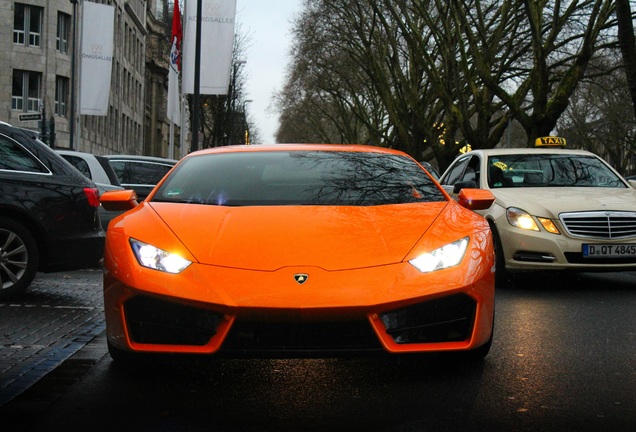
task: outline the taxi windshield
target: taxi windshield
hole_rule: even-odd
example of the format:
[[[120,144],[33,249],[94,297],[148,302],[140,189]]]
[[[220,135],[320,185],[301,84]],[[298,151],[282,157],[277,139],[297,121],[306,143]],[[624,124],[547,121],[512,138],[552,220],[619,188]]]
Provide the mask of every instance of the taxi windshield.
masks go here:
[[[489,184],[490,188],[512,187],[627,187],[619,177],[600,160],[596,157],[576,154],[511,154],[490,156],[488,161],[489,171]]]

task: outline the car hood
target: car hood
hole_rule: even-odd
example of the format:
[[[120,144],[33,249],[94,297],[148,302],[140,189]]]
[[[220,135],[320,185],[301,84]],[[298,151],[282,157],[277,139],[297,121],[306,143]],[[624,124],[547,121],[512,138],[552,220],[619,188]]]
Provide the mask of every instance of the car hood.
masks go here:
[[[287,266],[315,266],[328,270],[360,268],[401,262],[449,204],[449,202],[361,207],[299,206],[259,207],[233,207],[171,204],[171,203],[144,203],[147,211],[154,210],[156,214],[200,263],[237,268],[271,271]],[[147,223],[150,219],[146,213],[139,220],[144,220],[146,233],[153,231],[153,227]],[[157,226],[154,232],[167,232],[161,227]],[[460,208],[453,203],[452,208]],[[443,242],[443,235],[438,241]]]
[[[519,188],[491,189],[496,198],[496,204],[505,208],[510,207],[516,207],[524,210],[536,216],[543,217],[558,218],[559,213],[568,212],[591,211],[636,211],[636,190],[631,188],[613,188],[569,187],[547,188]]]

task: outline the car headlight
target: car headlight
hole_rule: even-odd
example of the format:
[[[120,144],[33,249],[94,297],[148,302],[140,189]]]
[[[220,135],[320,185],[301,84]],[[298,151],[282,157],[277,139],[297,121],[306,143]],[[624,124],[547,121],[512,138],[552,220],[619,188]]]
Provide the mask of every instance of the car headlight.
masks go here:
[[[556,226],[551,219],[538,217],[539,222],[541,223],[545,230],[551,233],[556,234],[560,234],[560,232]]]
[[[523,210],[513,207],[511,207],[506,210],[506,216],[508,221],[512,226],[523,229],[530,230],[539,231],[539,228],[532,216]]]
[[[469,240],[470,238],[466,237],[459,240],[427,253],[420,255],[408,262],[420,271],[425,273],[447,268],[457,265],[461,262],[466,252]]]
[[[149,268],[174,274],[180,273],[192,263],[176,254],[170,253],[146,243],[134,239],[130,239],[131,246],[136,257],[140,265]]]

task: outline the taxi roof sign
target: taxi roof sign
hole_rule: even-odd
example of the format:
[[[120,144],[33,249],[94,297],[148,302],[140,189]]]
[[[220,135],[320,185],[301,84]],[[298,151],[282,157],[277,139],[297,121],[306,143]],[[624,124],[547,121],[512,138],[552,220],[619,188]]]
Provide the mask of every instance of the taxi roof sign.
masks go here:
[[[536,147],[566,147],[566,139],[559,137],[549,136],[547,137],[541,137],[536,139],[535,144]]]

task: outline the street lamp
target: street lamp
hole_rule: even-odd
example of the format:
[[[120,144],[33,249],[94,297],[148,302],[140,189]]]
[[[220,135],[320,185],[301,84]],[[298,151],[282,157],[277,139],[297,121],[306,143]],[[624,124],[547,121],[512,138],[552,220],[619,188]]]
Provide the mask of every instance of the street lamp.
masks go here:
[[[69,0],[73,5],[73,20],[72,39],[73,47],[72,45],[71,72],[71,105],[70,116],[69,139],[69,144],[70,150],[74,150],[74,139],[75,119],[76,115],[75,111],[76,87],[76,40],[77,42],[76,33],[76,13],[78,0]]]
[[[201,32],[202,0],[197,0],[196,26],[195,37],[195,54],[194,77],[193,111],[192,118],[192,126],[191,151],[195,151],[198,150],[200,116],[200,75],[201,53]]]
[[[239,67],[247,62],[244,60],[240,59],[233,62],[233,72],[230,93],[230,130],[228,136],[228,144],[237,143],[239,140],[235,138],[236,120],[236,102],[238,93],[236,86],[236,79]]]
[[[244,123],[245,139],[244,143],[247,145],[251,144],[250,142],[249,127],[247,119],[247,113],[246,106],[249,102],[250,103],[254,101],[250,99],[246,100],[244,100],[243,105],[243,117]]]

